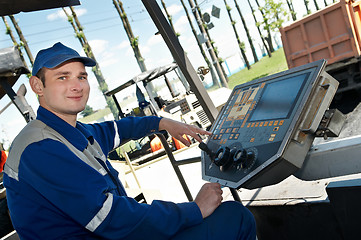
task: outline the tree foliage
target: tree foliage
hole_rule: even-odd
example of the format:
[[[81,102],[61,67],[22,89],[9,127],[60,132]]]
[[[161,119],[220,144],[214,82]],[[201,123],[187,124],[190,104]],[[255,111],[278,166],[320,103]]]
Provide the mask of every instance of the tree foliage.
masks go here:
[[[94,113],[94,112],[93,108],[88,105],[86,105],[85,108],[81,113],[82,116],[85,117],[90,115]]]
[[[264,20],[261,24],[265,27],[262,27],[266,30],[269,30],[274,31],[274,30],[278,31],[278,30],[282,25],[285,20],[288,20],[289,16],[289,12],[285,10],[283,2],[278,2],[274,0],[265,0],[265,1],[264,5],[259,8],[260,11],[263,11],[264,15]]]

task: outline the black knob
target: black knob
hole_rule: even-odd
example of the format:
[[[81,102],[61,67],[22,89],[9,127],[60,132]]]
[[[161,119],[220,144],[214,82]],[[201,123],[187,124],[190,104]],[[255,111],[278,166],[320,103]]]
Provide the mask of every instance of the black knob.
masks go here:
[[[255,159],[256,155],[254,151],[250,150],[247,150],[247,159],[250,163],[251,162]]]
[[[222,145],[217,151],[215,155],[214,161],[215,165],[220,166],[225,166],[229,164],[229,161],[231,157],[231,152],[229,148],[227,147],[223,147]]]
[[[233,161],[234,165],[239,166],[242,168],[246,165],[247,159],[247,151],[244,149],[240,149],[236,151],[233,157]]]
[[[255,153],[251,150],[247,149],[249,150],[246,150],[246,160],[241,167],[244,168],[248,168],[255,158]]]

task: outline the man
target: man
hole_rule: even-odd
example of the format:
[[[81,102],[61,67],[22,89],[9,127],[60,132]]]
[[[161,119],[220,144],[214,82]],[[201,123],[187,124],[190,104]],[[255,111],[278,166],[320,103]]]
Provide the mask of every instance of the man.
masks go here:
[[[89,95],[89,86],[85,66],[95,66],[94,60],[81,56],[74,50],[57,42],[53,47],[40,51],[37,55],[30,80],[31,89],[38,95],[40,106],[37,113],[37,119],[29,123],[14,140],[5,166],[4,183],[6,187],[10,212],[14,226],[21,238],[28,239],[173,239],[255,239],[255,225],[253,217],[247,209],[237,202],[229,202],[221,204],[222,198],[220,185],[215,183],[207,183],[201,189],[194,202],[177,204],[163,201],[153,201],[151,205],[137,203],[134,199],[128,197],[118,178],[118,174],[106,158],[108,152],[119,146],[124,139],[135,139],[164,129],[188,146],[190,144],[180,136],[187,134],[200,141],[198,134],[210,134],[204,130],[168,119],[153,116],[140,118],[133,117],[97,124],[84,124],[76,121],[77,114],[84,109]]]

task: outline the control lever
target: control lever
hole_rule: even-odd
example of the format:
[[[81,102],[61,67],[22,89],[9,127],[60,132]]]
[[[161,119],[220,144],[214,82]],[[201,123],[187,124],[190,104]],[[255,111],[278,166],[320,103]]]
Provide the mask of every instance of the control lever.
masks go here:
[[[214,157],[214,154],[204,142],[200,142],[202,143],[199,143],[198,147],[202,150],[209,156],[212,161],[213,161]]]

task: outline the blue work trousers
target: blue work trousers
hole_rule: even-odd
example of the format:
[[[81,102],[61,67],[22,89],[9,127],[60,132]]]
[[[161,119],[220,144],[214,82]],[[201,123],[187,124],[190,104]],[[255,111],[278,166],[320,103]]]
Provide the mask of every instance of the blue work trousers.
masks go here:
[[[233,201],[229,201],[227,202],[223,202],[209,217],[205,218],[201,224],[188,228],[178,233],[172,240],[223,240],[256,240],[256,227],[255,220],[251,212],[240,203]]]

